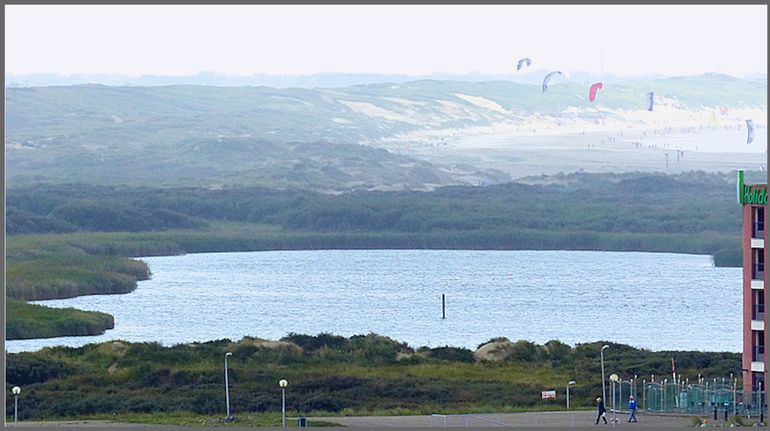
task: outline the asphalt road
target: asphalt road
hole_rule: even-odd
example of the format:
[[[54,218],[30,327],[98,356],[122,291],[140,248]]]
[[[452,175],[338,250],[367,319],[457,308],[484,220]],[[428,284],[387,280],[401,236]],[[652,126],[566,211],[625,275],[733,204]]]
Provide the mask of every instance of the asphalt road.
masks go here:
[[[692,427],[691,416],[638,414],[638,423],[627,423],[627,415],[618,413],[616,425],[612,423],[612,413],[607,413],[608,424],[595,425],[596,411],[579,411],[575,412],[541,412],[490,414],[409,416],[381,416],[309,417],[309,421],[323,421],[350,427],[428,427],[436,428],[451,427],[547,427],[596,429],[597,428],[621,428],[630,430],[636,428],[680,428]],[[148,425],[100,421],[72,421],[19,422],[19,427],[96,427],[101,428],[110,427],[143,426]],[[721,420],[708,419],[707,426],[730,426]],[[296,427],[296,418],[287,418],[287,424],[292,427]],[[750,420],[744,419],[745,425],[752,426],[757,418]],[[238,423],[232,424],[237,427]]]
[[[310,418],[332,422],[351,427],[531,427],[553,427],[596,428],[595,422],[596,416],[596,411],[580,411],[576,412],[545,412],[494,414],[488,414],[413,416],[350,417],[328,417]],[[691,427],[691,418],[683,416],[637,415],[638,423],[628,423],[626,414],[617,413],[617,423],[613,425],[612,420],[612,414],[608,412],[607,418],[610,423],[606,426],[601,421],[599,427],[622,428],[628,429],[637,428],[656,428]],[[724,421],[716,421],[717,426],[724,424]]]

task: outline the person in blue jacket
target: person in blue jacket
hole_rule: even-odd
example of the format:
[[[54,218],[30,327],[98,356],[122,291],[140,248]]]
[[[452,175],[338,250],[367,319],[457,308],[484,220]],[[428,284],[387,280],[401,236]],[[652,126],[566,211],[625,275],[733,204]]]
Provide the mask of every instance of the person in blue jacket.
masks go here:
[[[628,422],[637,422],[637,417],[636,419],[635,413],[637,409],[637,405],[636,401],[633,396],[629,396],[629,400],[628,407],[630,413],[629,415]]]

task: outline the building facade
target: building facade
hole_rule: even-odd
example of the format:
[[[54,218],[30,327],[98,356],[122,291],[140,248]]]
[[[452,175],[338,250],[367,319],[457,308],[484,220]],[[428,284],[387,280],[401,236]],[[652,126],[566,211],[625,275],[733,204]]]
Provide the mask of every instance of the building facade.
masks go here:
[[[767,256],[765,245],[767,238],[765,223],[767,208],[767,184],[745,184],[743,171],[738,171],[738,203],[742,205],[743,306],[743,352],[742,359],[744,398],[744,404],[758,403],[763,406],[766,402],[762,393],[766,391],[768,364],[768,316],[765,310],[768,299],[767,287],[768,283],[765,267]]]

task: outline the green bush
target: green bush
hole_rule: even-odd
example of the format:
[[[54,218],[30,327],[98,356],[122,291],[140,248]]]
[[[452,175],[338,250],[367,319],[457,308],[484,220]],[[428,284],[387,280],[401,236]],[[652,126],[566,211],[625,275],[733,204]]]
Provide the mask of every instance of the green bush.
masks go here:
[[[471,363],[475,361],[473,353],[470,349],[445,346],[443,347],[432,348],[430,351],[430,357],[435,359],[456,362],[462,362]]]
[[[518,362],[524,362],[529,363],[539,361],[541,358],[541,349],[534,343],[529,341],[521,340],[516,342],[509,348],[510,354],[507,360]]]
[[[281,338],[281,341],[291,342],[297,345],[307,352],[311,352],[319,350],[325,347],[336,350],[346,348],[350,345],[350,341],[347,338],[327,333],[321,333],[316,336],[305,335],[303,334],[290,333],[285,337]]]

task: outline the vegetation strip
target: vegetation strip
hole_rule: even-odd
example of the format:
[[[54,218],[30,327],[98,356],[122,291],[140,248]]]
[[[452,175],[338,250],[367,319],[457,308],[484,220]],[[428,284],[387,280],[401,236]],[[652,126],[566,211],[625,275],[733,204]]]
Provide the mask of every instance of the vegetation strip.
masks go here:
[[[7,355],[7,384],[23,387],[23,413],[25,420],[48,420],[72,418],[136,415],[224,417],[223,354],[229,352],[230,397],[236,417],[279,413],[281,400],[278,379],[288,379],[287,404],[288,416],[393,415],[507,412],[562,409],[564,405],[541,399],[541,390],[563,390],[567,381],[574,380],[578,383],[570,388],[572,408],[592,408],[601,389],[599,350],[604,342],[578,344],[573,347],[554,340],[541,345],[526,341],[511,342],[504,338],[493,338],[474,351],[455,347],[415,347],[375,334],[344,337],[328,334],[310,335],[290,334],[278,341],[246,337],[236,342],[227,339],[166,347],[156,343],[107,342],[76,348],[59,347]],[[640,379],[670,375],[672,356],[683,378],[741,376],[740,353],[719,352],[653,352],[611,342],[604,356],[606,370],[627,379],[637,374]],[[14,401],[10,396],[6,408],[12,410]]]

